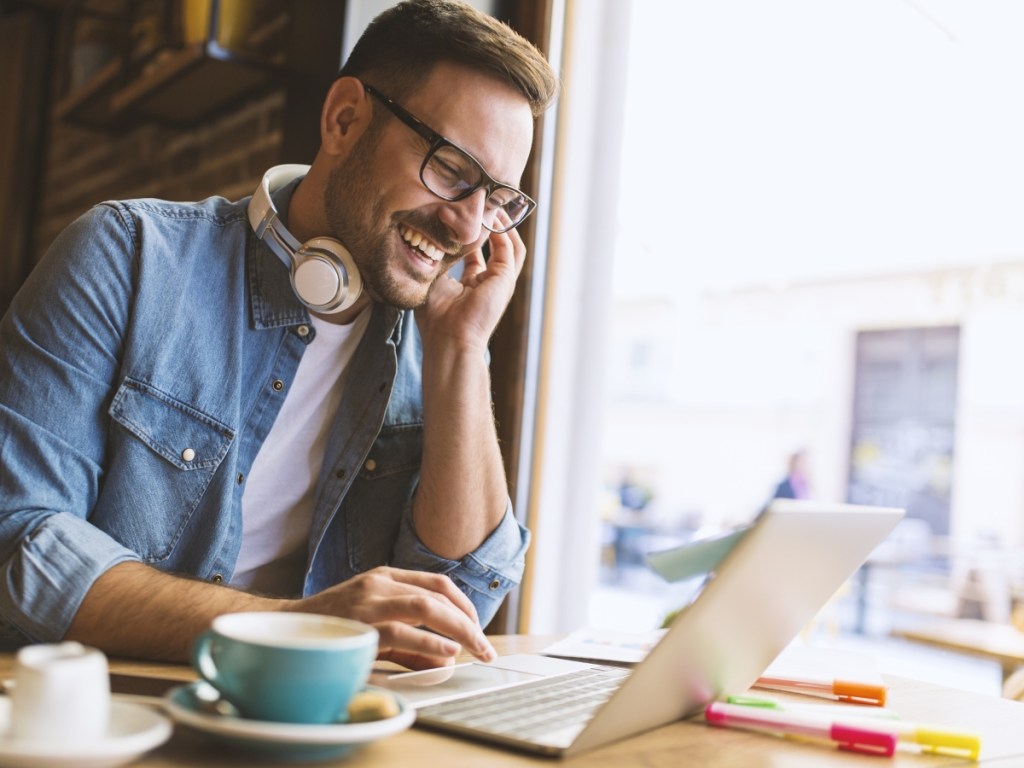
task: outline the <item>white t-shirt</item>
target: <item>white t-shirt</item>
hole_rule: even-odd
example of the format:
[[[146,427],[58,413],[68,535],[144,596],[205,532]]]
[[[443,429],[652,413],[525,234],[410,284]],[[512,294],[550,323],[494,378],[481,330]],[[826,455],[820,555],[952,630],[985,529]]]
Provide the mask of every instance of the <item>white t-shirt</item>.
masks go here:
[[[348,325],[338,325],[312,317],[316,335],[301,358],[292,386],[268,435],[254,460],[242,498],[243,533],[239,556],[230,584],[276,596],[298,596],[301,592],[307,558],[308,537],[315,503],[315,486],[323,461],[328,433],[342,397],[350,362],[368,325],[371,312],[368,308]]]

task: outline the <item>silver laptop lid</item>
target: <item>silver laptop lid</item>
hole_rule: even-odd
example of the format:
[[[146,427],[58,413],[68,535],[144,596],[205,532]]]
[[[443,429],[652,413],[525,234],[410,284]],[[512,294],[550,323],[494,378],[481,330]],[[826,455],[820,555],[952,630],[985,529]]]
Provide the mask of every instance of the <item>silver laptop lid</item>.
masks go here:
[[[901,509],[777,499],[758,518],[750,530],[719,564],[698,597],[676,617],[666,635],[580,733],[565,754],[573,754],[692,715],[717,698],[745,691],[869,556],[905,514]]]

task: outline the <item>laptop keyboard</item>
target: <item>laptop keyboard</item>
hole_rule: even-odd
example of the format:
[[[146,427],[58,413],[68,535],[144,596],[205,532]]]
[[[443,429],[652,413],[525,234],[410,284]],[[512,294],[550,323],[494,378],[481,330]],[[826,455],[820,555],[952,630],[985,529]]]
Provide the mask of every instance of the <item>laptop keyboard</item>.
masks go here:
[[[630,670],[610,667],[596,667],[589,669],[500,690],[483,693],[456,700],[419,708],[416,716],[421,719],[481,732],[527,740],[571,726],[585,724],[630,674]]]

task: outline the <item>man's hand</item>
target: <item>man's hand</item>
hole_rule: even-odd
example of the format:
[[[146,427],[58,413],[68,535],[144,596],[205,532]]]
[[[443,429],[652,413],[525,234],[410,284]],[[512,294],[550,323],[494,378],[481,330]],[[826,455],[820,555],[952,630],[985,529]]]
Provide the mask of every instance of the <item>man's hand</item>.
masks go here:
[[[526,248],[516,229],[501,234],[491,233],[488,238],[490,258],[485,261],[481,247],[469,252],[463,258],[463,271],[461,279],[442,277],[434,284],[423,307],[416,311],[417,321],[425,343],[429,347],[433,339],[443,337],[481,350],[485,348],[512,296],[516,282],[525,262]]]
[[[330,614],[351,618],[375,626],[380,635],[378,658],[396,662],[412,669],[423,669],[449,665],[462,647],[483,661],[492,661],[497,654],[480,629],[474,606],[446,575],[380,567],[354,577],[314,596],[291,602],[288,610]]]

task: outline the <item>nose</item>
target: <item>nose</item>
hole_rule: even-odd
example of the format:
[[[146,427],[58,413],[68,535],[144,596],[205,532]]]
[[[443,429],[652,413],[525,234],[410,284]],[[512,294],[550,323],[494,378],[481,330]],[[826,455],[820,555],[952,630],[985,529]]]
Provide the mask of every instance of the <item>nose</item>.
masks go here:
[[[485,209],[486,193],[485,189],[479,189],[467,197],[457,201],[450,201],[443,204],[441,214],[441,220],[452,232],[454,237],[461,243],[474,243],[478,241],[484,231],[483,224],[488,214]]]

